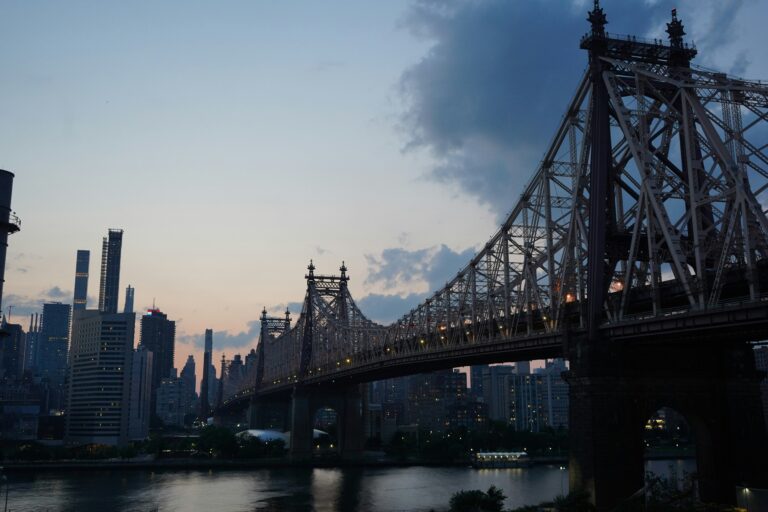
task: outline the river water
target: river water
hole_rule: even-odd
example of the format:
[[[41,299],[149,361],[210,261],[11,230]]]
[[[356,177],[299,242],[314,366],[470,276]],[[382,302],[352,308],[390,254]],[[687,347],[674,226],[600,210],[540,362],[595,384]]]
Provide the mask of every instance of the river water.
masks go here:
[[[467,467],[419,467],[319,469],[283,468],[275,469],[191,471],[151,471],[137,470],[48,472],[31,475],[14,474],[10,476],[9,511],[18,512],[210,512],[282,511],[291,512],[376,512],[445,510],[452,494],[460,490],[481,489],[494,485],[502,489],[507,497],[505,508],[512,508],[550,500],[568,488],[567,471],[554,466],[508,469],[474,469]],[[693,461],[649,461],[645,469],[661,474],[692,472],[695,466]],[[3,487],[0,510],[4,504],[5,492]]]

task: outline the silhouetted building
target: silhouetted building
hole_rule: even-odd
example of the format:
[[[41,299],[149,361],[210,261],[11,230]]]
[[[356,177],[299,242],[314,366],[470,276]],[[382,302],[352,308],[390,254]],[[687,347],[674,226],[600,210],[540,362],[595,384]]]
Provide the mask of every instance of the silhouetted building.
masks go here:
[[[487,372],[483,370],[483,396],[484,400],[488,405],[488,416],[490,420],[509,423],[510,419],[510,378],[514,372],[514,368],[509,365],[496,365],[487,367]]]
[[[129,285],[126,289],[126,293],[124,305],[124,313],[134,313],[134,297],[135,289]]]
[[[151,309],[141,317],[140,336],[140,346],[144,347],[153,353],[152,372],[152,402],[151,409],[154,413],[156,406],[156,392],[160,385],[162,379],[170,377],[174,366],[175,336],[175,322],[168,319],[167,315],[163,313],[158,309]]]
[[[129,425],[128,435],[131,440],[146,439],[149,435],[151,412],[152,376],[152,367],[153,353],[140,345],[133,353],[130,384]]]
[[[206,419],[210,411],[210,401],[209,397],[216,397],[215,393],[211,393],[211,383],[215,378],[215,370],[211,374],[212,362],[212,345],[213,333],[212,329],[206,329],[205,334],[204,350],[203,371],[200,392],[200,410],[199,415],[201,419]]]
[[[118,309],[119,281],[120,277],[121,253],[123,230],[109,229],[108,236],[103,238],[99,303],[99,310],[106,313],[117,313]]]
[[[70,304],[54,303],[43,304],[42,326],[37,349],[37,373],[44,379],[48,379],[54,388],[63,385],[67,373],[68,343],[70,328],[71,308]],[[62,397],[57,397],[53,406],[59,409],[63,404]]]
[[[486,373],[489,365],[474,365],[470,367],[470,391],[473,396],[478,397],[483,397],[483,377],[485,371]]]
[[[76,267],[74,289],[73,310],[83,310],[87,308],[87,294],[89,273],[90,251],[86,250],[78,250],[76,258]]]
[[[127,442],[130,410],[130,381],[132,372],[135,314],[105,313],[93,310],[80,310],[75,313],[72,332],[65,442],[72,444],[84,444],[88,443],[118,445]]]
[[[482,430],[488,425],[488,404],[482,401],[474,400],[470,400],[457,403],[449,407],[448,412],[448,422],[451,428],[465,427],[470,430]]]
[[[187,414],[195,412],[192,408],[196,400],[196,372],[195,374],[196,366],[193,355],[189,355],[187,360],[180,374],[180,378],[183,384],[183,397],[185,412]]]
[[[29,370],[33,373],[37,373],[36,358],[36,354],[40,336],[40,327],[41,319],[39,313],[32,313],[30,316],[30,322],[28,331],[26,336],[24,353],[23,358],[23,371]]]
[[[448,417],[449,409],[459,403],[465,400],[467,395],[466,380],[466,374],[452,370],[444,370],[431,373],[411,376],[409,381],[408,398],[408,421],[413,424],[418,424],[420,428],[426,428],[440,430],[447,428],[450,424]]]
[[[66,399],[64,386],[67,372],[68,356],[68,349],[71,313],[71,305],[59,303],[47,303],[43,305],[42,324],[37,342],[35,375],[39,376],[46,390],[45,396],[41,396],[42,415],[46,415],[53,410],[60,411],[65,408]]]
[[[0,322],[0,328],[5,334],[5,336],[0,336],[0,381],[14,381],[22,377],[24,366],[24,353],[26,340],[26,336],[21,325],[15,324],[7,323],[4,316]]]
[[[556,359],[552,361],[547,361],[545,368],[536,370],[535,374],[521,375],[515,375],[510,378],[510,420],[517,430],[523,431],[538,432],[547,427],[556,428],[568,428],[568,385],[560,376],[566,368],[563,359]]]
[[[180,427],[184,426],[184,417],[186,413],[184,406],[184,385],[182,379],[176,377],[176,371],[174,368],[170,376],[163,378],[157,390],[156,405],[155,415],[166,425],[178,426]]]
[[[224,387],[221,392],[224,399],[225,398],[231,396],[239,390],[245,377],[245,365],[240,354],[236,354],[231,361],[227,361],[225,366],[226,370],[222,375],[221,379]]]

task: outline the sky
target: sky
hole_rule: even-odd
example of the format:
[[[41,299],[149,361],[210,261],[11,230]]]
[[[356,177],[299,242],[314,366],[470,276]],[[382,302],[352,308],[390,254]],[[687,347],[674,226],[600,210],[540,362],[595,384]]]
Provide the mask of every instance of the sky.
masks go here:
[[[76,250],[91,249],[90,307],[96,307],[101,240],[109,228],[124,228],[121,287],[134,286],[138,313],[154,303],[177,323],[176,364],[180,369],[190,353],[201,367],[204,329],[214,328],[214,360],[256,347],[261,309],[298,314],[305,290],[304,273],[311,258],[320,273],[336,273],[343,260],[349,269],[350,288],[364,314],[387,323],[408,311],[459,271],[498,228],[536,167],[586,66],[586,55],[578,48],[591,0],[436,0],[154,1],[0,0],[0,167],[16,173],[12,206],[22,220],[22,231],[10,237],[2,309],[17,322],[47,301],[72,302]],[[768,3],[760,0],[603,0],[611,32],[661,38],[671,8],[675,6],[699,52],[696,63],[747,78],[768,79],[768,62],[761,53],[768,40],[762,25],[768,17]]]

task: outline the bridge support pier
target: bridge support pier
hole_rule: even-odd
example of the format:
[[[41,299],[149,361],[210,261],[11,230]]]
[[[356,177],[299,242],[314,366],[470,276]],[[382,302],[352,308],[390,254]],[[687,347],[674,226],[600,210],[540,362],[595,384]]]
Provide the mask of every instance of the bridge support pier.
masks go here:
[[[339,388],[330,390],[302,388],[297,386],[293,392],[291,407],[291,437],[290,458],[295,461],[307,461],[313,457],[314,442],[313,438],[314,422],[314,415],[321,407],[329,407],[335,410],[337,414],[337,426],[340,457],[346,460],[356,460],[362,456],[364,440],[364,427],[362,413],[362,399],[359,386],[355,385],[347,388]]]
[[[761,375],[755,370],[753,349],[745,343],[721,344],[703,342],[697,345],[676,345],[673,339],[667,344],[624,346],[619,343],[601,343],[581,347],[580,353],[571,358],[571,368],[567,375],[570,391],[570,488],[585,490],[591,494],[599,511],[612,509],[641,489],[644,484],[644,459],[643,430],[646,421],[661,407],[671,407],[684,416],[690,425],[696,443],[698,488],[700,499],[706,502],[733,503],[735,499],[735,486],[747,484],[762,476],[768,476],[768,445],[762,419],[759,386]]]

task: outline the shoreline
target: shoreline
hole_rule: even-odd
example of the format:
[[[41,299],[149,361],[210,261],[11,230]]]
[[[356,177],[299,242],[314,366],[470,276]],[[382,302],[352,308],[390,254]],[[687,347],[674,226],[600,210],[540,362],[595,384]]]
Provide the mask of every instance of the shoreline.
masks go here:
[[[207,470],[216,469],[220,470],[296,468],[306,468],[391,467],[432,466],[430,467],[471,466],[470,461],[453,462],[425,460],[388,460],[363,458],[358,460],[327,460],[293,461],[283,458],[272,458],[270,459],[178,459],[132,460],[102,460],[94,461],[80,460],[23,462],[15,461],[1,461],[0,465],[4,472],[57,471],[106,470]],[[531,465],[568,464],[568,457],[531,457]],[[675,460],[696,458],[689,454],[648,455],[644,460]]]

